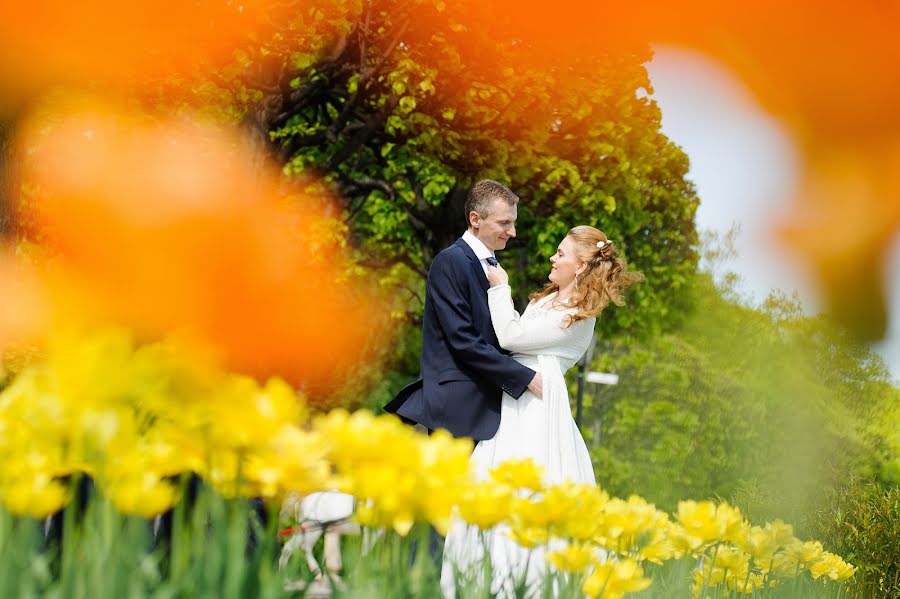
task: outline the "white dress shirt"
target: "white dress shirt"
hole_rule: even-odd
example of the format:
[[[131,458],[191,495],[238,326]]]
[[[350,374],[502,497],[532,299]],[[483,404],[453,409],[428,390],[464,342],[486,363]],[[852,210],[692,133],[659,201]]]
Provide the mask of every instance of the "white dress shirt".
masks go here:
[[[467,230],[462,236],[462,238],[471,248],[480,262],[486,277],[488,267],[487,258],[495,257],[495,254],[484,245],[482,241],[477,238],[474,234]]]

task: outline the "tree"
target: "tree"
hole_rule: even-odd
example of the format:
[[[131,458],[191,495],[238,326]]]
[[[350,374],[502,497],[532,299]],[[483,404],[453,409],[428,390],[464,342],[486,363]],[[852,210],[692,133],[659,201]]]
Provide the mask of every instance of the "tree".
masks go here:
[[[421,282],[435,253],[450,244],[464,229],[463,203],[468,187],[478,178],[491,177],[504,182],[520,195],[520,239],[504,254],[520,299],[546,279],[548,258],[570,226],[595,224],[615,240],[635,267],[645,271],[649,281],[634,291],[631,309],[612,311],[600,321],[604,335],[623,330],[658,331],[685,309],[685,287],[696,267],[694,215],[699,201],[687,176],[688,162],[684,153],[660,132],[660,117],[643,63],[652,57],[647,46],[574,55],[548,56],[540,41],[503,28],[503,23],[478,21],[489,16],[472,1],[449,6],[440,0],[413,2],[379,0],[371,2],[309,5],[275,34],[240,52],[239,66],[219,73],[219,84],[236,87],[246,124],[279,155],[289,176],[303,176],[311,170],[321,173],[341,193],[353,235],[366,264],[392,273],[418,297],[408,317],[414,323],[421,308]]]

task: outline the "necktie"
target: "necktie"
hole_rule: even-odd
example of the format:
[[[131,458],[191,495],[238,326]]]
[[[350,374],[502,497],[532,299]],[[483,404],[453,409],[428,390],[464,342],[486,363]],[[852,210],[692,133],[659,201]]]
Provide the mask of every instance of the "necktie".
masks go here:
[[[499,264],[498,260],[494,257],[489,257],[485,259],[489,266],[499,266]]]

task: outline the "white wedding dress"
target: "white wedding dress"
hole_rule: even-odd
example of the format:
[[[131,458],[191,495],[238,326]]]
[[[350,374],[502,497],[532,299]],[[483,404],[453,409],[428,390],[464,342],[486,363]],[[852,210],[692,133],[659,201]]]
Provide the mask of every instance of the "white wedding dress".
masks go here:
[[[494,438],[477,443],[470,461],[478,477],[486,478],[490,469],[507,460],[530,458],[543,467],[546,485],[567,481],[596,484],[588,449],[572,416],[568,393],[563,374],[582,357],[590,344],[595,318],[586,319],[564,328],[566,318],[573,310],[549,309],[555,293],[529,304],[521,317],[514,309],[509,285],[489,288],[488,298],[492,322],[501,347],[512,352],[512,358],[542,374],[543,400],[526,390],[519,400],[503,393],[499,428]],[[492,594],[503,597],[515,597],[513,581],[525,578],[529,586],[529,595],[539,596],[546,565],[541,548],[528,551],[507,538],[508,530],[502,525],[480,534],[478,529],[458,520],[452,526],[445,540],[441,585],[445,597],[456,597],[455,572],[474,572],[482,562],[485,546],[489,550],[493,569]]]

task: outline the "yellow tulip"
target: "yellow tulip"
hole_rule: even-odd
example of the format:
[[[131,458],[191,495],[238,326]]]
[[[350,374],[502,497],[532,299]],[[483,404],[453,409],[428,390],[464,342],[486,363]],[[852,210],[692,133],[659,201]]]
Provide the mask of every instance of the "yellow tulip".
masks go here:
[[[128,475],[105,482],[101,482],[101,488],[103,493],[118,511],[124,514],[140,516],[146,518],[153,518],[167,511],[173,507],[177,498],[176,488],[170,483],[165,481],[157,474],[150,472],[145,472],[137,475]]]
[[[715,553],[715,561],[714,566],[722,569],[732,576],[743,577],[748,573],[751,556],[732,545],[724,544],[718,547]]]
[[[584,582],[581,590],[591,598],[618,599],[627,593],[639,592],[649,587],[652,581],[643,575],[643,570],[637,562],[631,559],[624,559],[619,561],[609,560],[596,566]]]
[[[834,554],[825,551],[817,560],[809,566],[809,571],[815,579],[825,576],[836,581],[843,581],[851,578],[857,569],[853,566],[845,562],[842,558]]]
[[[562,571],[576,573],[583,572],[591,565],[597,562],[598,558],[596,550],[590,546],[578,544],[571,544],[562,548],[551,551],[547,553],[546,560],[549,564]]]
[[[458,507],[460,516],[463,520],[484,530],[490,529],[511,516],[510,503],[513,496],[512,490],[507,486],[494,483],[476,483],[464,491]]]
[[[707,563],[701,567],[694,569],[692,573],[692,584],[691,591],[694,598],[699,598],[705,584],[708,591],[711,590],[725,582],[725,577],[726,573],[724,569],[716,567],[710,568]]]
[[[527,549],[531,549],[547,543],[549,536],[546,528],[537,528],[518,525],[514,523],[507,535],[512,540],[517,544]]]
[[[693,501],[683,501],[678,503],[677,519],[688,535],[698,538],[704,543],[710,543],[716,541],[737,541],[747,534],[748,528],[739,510],[725,503],[716,504],[710,501],[697,502]]]
[[[603,512],[604,547],[622,554],[638,550],[652,540],[654,533],[668,521],[668,516],[638,496],[631,496],[627,500],[613,499],[606,503]]]
[[[491,478],[498,483],[508,485],[511,487],[525,489],[533,491],[540,491],[543,486],[543,468],[534,463],[530,458],[519,460],[507,460],[491,470],[489,474]]]
[[[14,481],[6,481],[0,488],[0,499],[11,514],[41,519],[46,517],[62,509],[68,501],[68,488],[46,473],[32,473],[31,476],[20,478]]]

